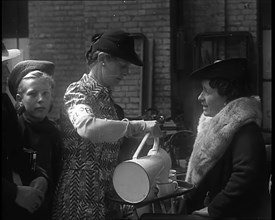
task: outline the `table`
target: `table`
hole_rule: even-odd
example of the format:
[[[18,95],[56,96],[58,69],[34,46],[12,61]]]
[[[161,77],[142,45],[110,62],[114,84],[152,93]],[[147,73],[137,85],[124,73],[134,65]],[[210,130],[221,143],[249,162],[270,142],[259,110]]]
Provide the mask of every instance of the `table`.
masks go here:
[[[161,197],[156,197],[152,199],[137,203],[133,203],[127,202],[122,199],[115,193],[113,195],[108,197],[111,200],[120,204],[125,204],[132,205],[135,207],[135,211],[137,216],[141,216],[143,213],[138,214],[140,209],[142,213],[144,211],[141,210],[145,207],[147,207],[146,213],[147,211],[148,213],[148,209],[150,206],[152,214],[153,213],[170,213],[174,214],[176,213],[175,206],[175,200],[181,196],[191,191],[194,187],[194,185],[190,183],[181,180],[177,180],[179,186],[177,190],[171,194]]]

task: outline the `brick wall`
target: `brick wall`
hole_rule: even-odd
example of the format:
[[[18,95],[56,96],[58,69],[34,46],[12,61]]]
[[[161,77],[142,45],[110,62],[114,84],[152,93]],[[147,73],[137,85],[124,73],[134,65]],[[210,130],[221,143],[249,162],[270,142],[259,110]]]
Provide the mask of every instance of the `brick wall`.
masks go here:
[[[189,34],[193,38],[196,34],[201,33],[207,32],[228,31],[249,31],[256,38],[257,24],[257,0],[236,1],[238,0],[204,0],[199,1],[185,0],[184,3],[184,7],[183,16],[185,29]]]
[[[152,61],[149,65],[152,72],[152,82],[151,86],[152,92],[152,107],[156,108],[165,116],[171,116],[171,94],[181,100],[180,109],[184,112],[186,120],[194,122],[194,112],[190,106],[190,102],[195,102],[194,94],[190,94],[190,87],[185,77],[180,78],[171,83],[171,75],[174,74],[171,67],[171,45],[170,0],[129,0],[121,1],[116,0],[112,1],[29,1],[29,16],[30,58],[52,60],[56,65],[56,95],[54,108],[51,117],[59,118],[59,111],[65,89],[72,82],[78,80],[87,69],[84,55],[89,46],[91,35],[112,28],[119,28],[132,33],[142,33],[148,41],[148,47],[153,48],[151,55]],[[181,13],[185,38],[188,47],[184,48],[187,59],[185,66],[191,65],[192,57],[192,41],[198,33],[225,31],[249,31],[253,37],[254,48],[257,49],[257,7],[256,0],[237,1],[233,0],[182,0],[183,7]],[[141,89],[144,82],[141,76],[142,68],[132,66],[129,74],[113,91],[115,101],[123,107],[127,117],[133,117],[141,114]],[[187,87],[181,93],[173,92],[173,87]],[[186,74],[190,73],[190,69],[186,68]],[[137,47],[140,56],[143,52]]]
[[[104,31],[111,28],[118,28],[133,33],[141,33],[145,35],[148,40],[152,39],[154,44],[153,85],[153,101],[152,105],[165,114],[170,115],[170,39],[169,0],[147,0],[131,1],[29,1],[29,34],[30,42],[29,47],[31,59],[43,59],[53,61],[56,65],[55,77],[56,83],[56,96],[53,110],[50,116],[54,118],[59,118],[59,110],[66,87],[72,82],[78,80],[87,69],[85,61],[85,53],[88,48],[91,37],[95,33]],[[137,116],[141,114],[140,106],[141,86],[141,68],[132,66],[129,74],[118,87],[114,88],[114,100],[123,107],[127,117]]]

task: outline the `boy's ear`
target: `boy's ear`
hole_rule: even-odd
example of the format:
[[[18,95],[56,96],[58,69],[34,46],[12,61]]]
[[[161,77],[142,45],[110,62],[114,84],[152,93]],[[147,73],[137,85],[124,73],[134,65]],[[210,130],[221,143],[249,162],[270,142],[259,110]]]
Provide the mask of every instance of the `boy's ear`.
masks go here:
[[[102,52],[101,51],[98,55],[98,62],[104,62],[105,60],[105,54]]]
[[[16,94],[16,100],[17,102],[21,102],[22,100],[22,96],[20,94]]]

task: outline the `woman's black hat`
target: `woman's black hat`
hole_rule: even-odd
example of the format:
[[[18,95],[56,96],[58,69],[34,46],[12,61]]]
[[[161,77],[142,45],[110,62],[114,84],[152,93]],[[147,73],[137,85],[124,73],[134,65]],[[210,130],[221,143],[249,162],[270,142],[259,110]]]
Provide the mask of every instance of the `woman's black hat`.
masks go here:
[[[192,72],[190,76],[192,79],[203,80],[216,78],[230,80],[244,80],[247,75],[247,70],[248,60],[245,58],[229,58],[231,59],[222,60],[218,60],[214,62],[214,63],[201,68]]]
[[[104,33],[93,43],[92,48],[92,53],[93,53],[98,50],[104,52],[108,53],[114,56],[118,57],[138,66],[142,66],[143,64],[138,55],[136,54],[134,44],[134,38],[130,34],[120,30],[111,30]]]

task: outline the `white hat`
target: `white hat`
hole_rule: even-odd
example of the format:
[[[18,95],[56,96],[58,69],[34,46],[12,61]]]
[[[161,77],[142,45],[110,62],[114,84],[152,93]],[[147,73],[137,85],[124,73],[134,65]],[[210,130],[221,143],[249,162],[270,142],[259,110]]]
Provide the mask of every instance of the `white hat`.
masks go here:
[[[2,62],[16,57],[20,55],[21,53],[19,49],[8,49],[8,50],[6,49],[4,44],[2,42]]]

